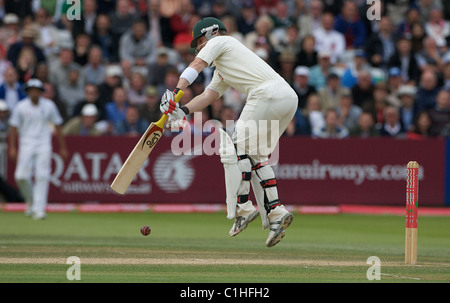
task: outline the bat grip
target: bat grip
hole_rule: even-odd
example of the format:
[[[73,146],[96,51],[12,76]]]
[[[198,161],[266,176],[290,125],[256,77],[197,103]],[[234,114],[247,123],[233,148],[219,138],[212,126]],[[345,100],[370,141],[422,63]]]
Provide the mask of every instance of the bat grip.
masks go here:
[[[163,116],[154,124],[156,125],[162,129],[164,125],[168,118],[169,117],[165,114],[163,114]],[[183,92],[182,90],[177,88],[177,89],[174,90],[175,96],[174,100],[177,104],[181,98],[184,94],[184,90]]]

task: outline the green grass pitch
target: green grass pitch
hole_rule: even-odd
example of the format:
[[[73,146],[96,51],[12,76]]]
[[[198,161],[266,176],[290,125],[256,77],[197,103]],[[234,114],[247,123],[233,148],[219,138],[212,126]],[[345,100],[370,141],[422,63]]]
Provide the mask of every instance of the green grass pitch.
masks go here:
[[[143,213],[50,213],[46,220],[36,221],[19,213],[0,212],[0,282],[64,282],[68,283],[109,282],[146,282],[161,283],[229,282],[266,283],[329,282],[333,283],[356,282],[380,283],[385,282],[450,282],[450,219],[446,217],[419,217],[418,265],[404,265],[404,241],[405,235],[404,218],[400,216],[340,215],[296,215],[283,240],[273,248],[264,247],[268,231],[262,231],[260,218],[250,224],[244,232],[235,237],[227,236],[233,222],[226,219],[225,213],[201,213],[179,214]],[[66,273],[70,266],[66,262],[69,256],[77,256],[80,260],[80,281],[68,281]],[[380,280],[368,280],[366,273],[371,266],[365,262],[373,255],[380,259]],[[153,231],[146,238],[140,234],[141,225],[149,225]]]

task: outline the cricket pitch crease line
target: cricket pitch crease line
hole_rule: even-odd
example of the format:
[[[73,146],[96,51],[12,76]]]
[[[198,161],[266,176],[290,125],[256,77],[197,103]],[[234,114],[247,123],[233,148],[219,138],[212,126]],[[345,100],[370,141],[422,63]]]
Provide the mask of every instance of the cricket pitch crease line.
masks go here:
[[[264,259],[231,259],[219,258],[220,259],[177,258],[102,258],[80,257],[81,264],[94,265],[136,265],[140,264],[145,265],[267,265],[278,265],[291,266],[295,265],[302,266],[340,266],[344,267],[351,266],[367,266],[364,262],[352,261],[340,261],[322,260],[304,259],[300,260],[290,259],[268,260]],[[19,258],[7,257],[0,257],[0,264],[66,264],[66,258],[31,258],[23,257]],[[384,262],[382,266],[403,266],[402,262]],[[392,277],[405,278],[399,276],[391,275]],[[428,264],[427,265],[436,266],[439,264]]]

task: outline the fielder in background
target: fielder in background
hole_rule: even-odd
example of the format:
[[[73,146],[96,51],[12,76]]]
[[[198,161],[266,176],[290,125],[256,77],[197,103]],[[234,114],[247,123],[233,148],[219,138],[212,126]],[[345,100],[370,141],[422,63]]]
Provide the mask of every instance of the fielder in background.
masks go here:
[[[258,56],[233,37],[225,36],[227,29],[221,21],[215,18],[208,17],[200,20],[194,26],[191,47],[196,48],[197,55],[193,62],[186,68],[180,76],[177,88],[183,90],[194,82],[200,72],[210,65],[215,68],[212,80],[203,93],[197,96],[183,107],[174,102],[174,94],[168,90],[163,95],[160,108],[162,112],[170,115],[166,128],[182,128],[188,114],[200,111],[222,96],[227,89],[231,87],[246,95],[247,99],[236,125],[235,130],[231,137],[223,128],[219,130],[221,141],[219,152],[225,173],[228,219],[236,219],[229,234],[235,236],[245,229],[260,213],[264,229],[271,227],[265,246],[271,247],[275,245],[284,237],[286,228],[291,224],[293,217],[286,209],[278,197],[277,184],[273,169],[268,162],[268,157],[274,150],[279,139],[294,116],[298,103],[297,95],[286,81]],[[260,212],[254,207],[253,202],[248,200],[251,183]]]
[[[25,199],[26,205],[25,215],[29,216],[33,215],[33,219],[44,219],[46,215],[46,207],[48,199],[48,190],[51,165],[52,145],[52,129],[50,124],[54,125],[56,135],[60,149],[60,154],[63,160],[66,160],[68,156],[64,138],[62,134],[61,127],[63,120],[56,106],[52,100],[41,97],[44,88],[42,82],[37,79],[30,79],[27,83],[25,87],[28,97],[19,102],[14,110],[10,119],[9,150],[9,156],[13,161],[17,161],[15,173],[15,180],[21,192]],[[17,137],[19,137],[18,148],[17,147]],[[32,177],[34,174],[34,183],[32,183]]]

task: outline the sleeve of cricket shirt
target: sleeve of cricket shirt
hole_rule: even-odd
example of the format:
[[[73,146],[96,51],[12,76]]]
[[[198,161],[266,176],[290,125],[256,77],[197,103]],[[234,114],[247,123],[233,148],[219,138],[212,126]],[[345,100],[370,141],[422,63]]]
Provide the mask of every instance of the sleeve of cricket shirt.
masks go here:
[[[213,76],[211,81],[207,87],[207,89],[211,89],[215,91],[216,91],[219,95],[220,98],[226,91],[230,86],[230,85],[224,82],[217,69],[215,69]]]

